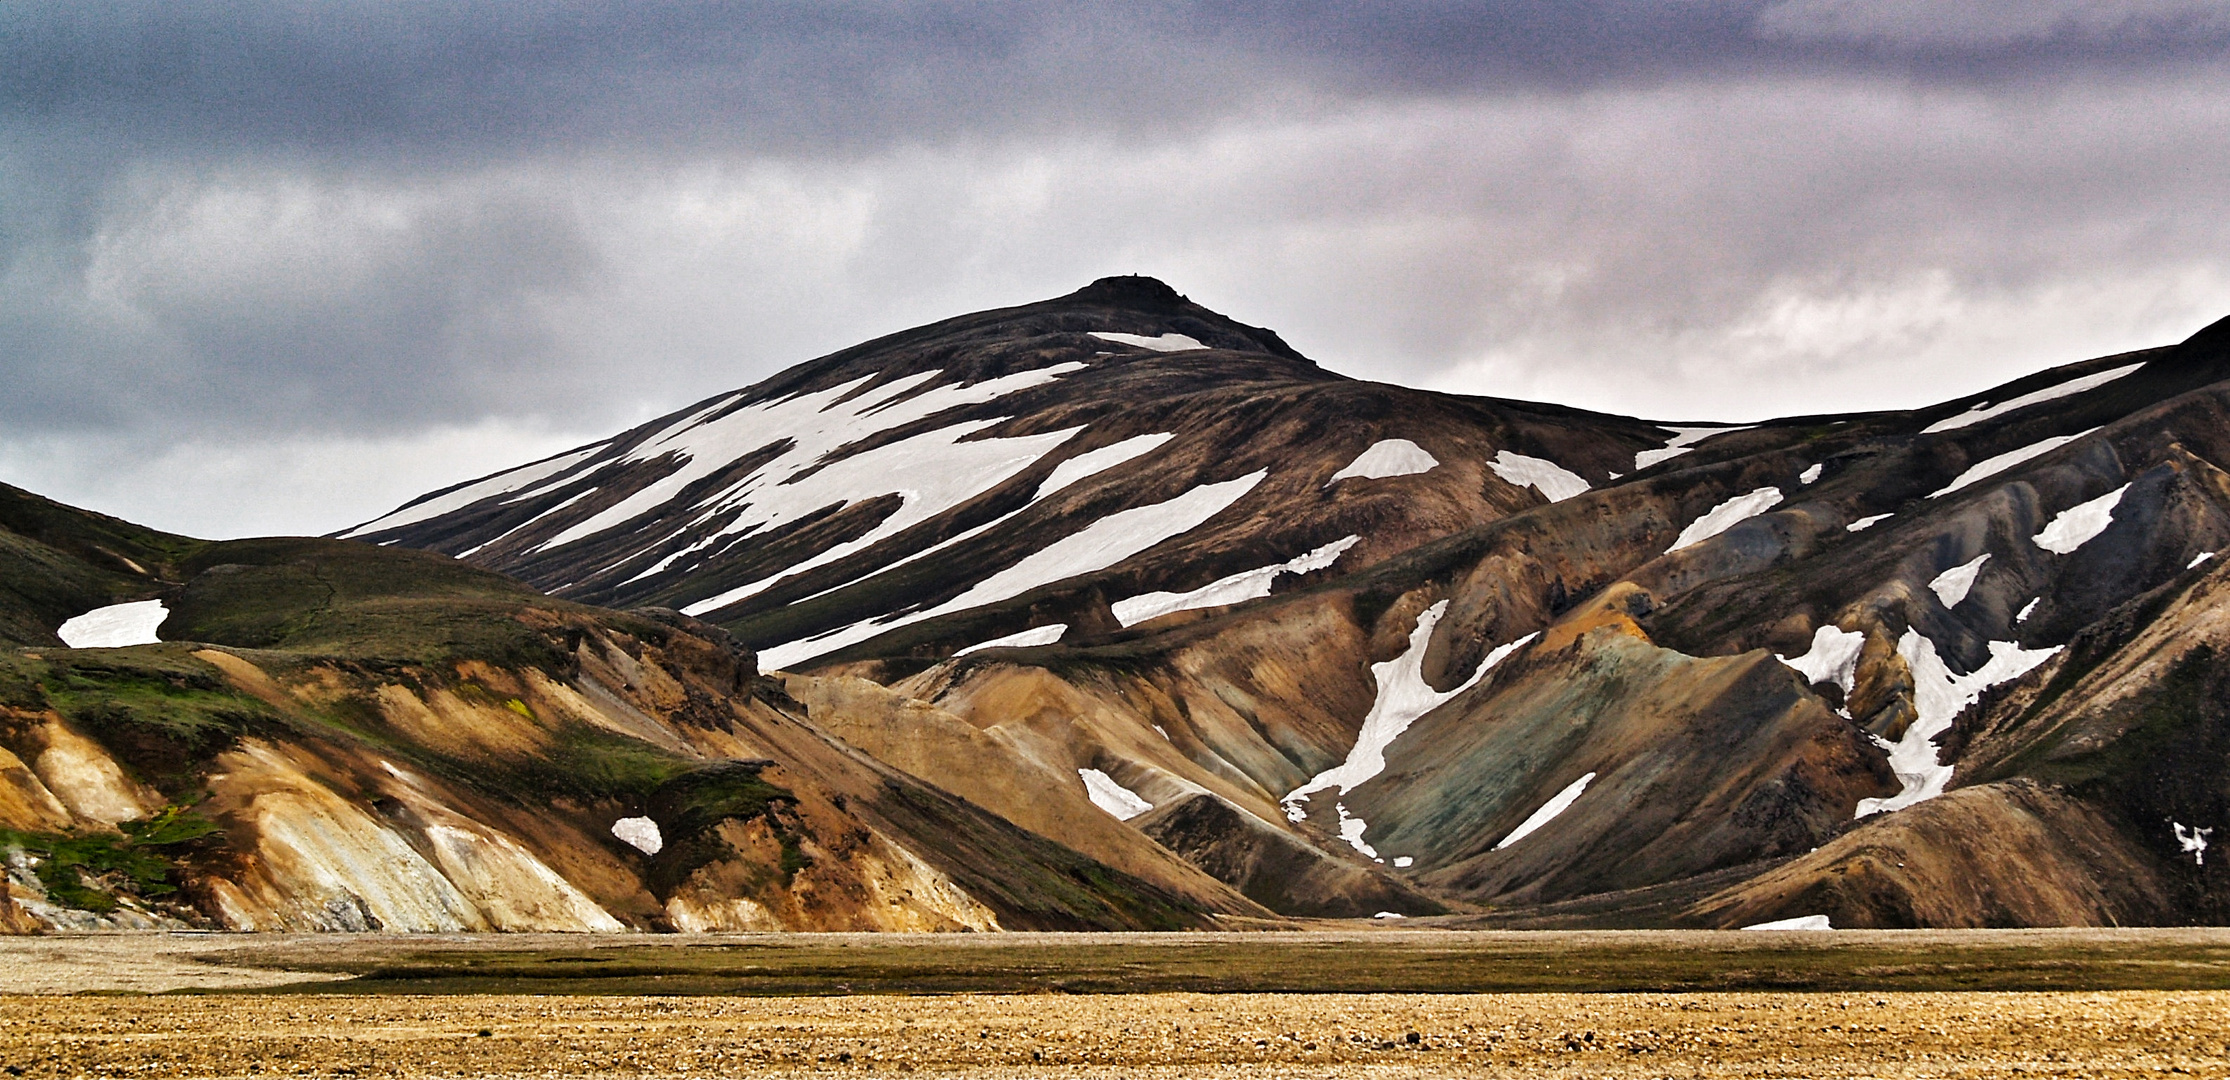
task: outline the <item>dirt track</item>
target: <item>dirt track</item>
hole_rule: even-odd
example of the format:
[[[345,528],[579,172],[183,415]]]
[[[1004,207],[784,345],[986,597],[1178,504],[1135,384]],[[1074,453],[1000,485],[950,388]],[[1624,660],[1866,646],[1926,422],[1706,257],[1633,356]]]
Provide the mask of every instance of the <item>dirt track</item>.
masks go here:
[[[1798,1076],[1956,1077],[2189,1075],[2230,1077],[2230,993],[2125,992],[2094,994],[1707,995],[1189,995],[718,999],[443,997],[0,998],[0,1066],[18,1076],[232,1077],[301,1074],[362,1077],[894,1075],[966,1076],[1291,1077],[1522,1075],[1761,1077]]]

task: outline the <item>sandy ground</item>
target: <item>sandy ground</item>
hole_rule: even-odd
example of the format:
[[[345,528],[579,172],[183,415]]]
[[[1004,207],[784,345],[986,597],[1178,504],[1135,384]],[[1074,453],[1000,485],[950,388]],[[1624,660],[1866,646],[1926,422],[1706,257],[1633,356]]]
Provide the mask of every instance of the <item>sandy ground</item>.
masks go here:
[[[278,1074],[358,1077],[871,1076],[1203,1078],[1521,1076],[1666,1077],[2010,1077],[2230,1076],[2230,992],[2127,992],[2090,994],[1700,995],[1196,995],[781,998],[285,997],[0,997],[0,1064],[10,1076],[246,1077]]]

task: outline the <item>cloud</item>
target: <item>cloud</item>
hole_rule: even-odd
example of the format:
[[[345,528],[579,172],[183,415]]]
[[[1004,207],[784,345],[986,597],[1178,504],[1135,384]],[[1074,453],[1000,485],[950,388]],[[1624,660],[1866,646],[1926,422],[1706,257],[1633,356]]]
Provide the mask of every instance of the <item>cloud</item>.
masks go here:
[[[1749,419],[1772,413],[1920,405],[2055,363],[2172,340],[2230,309],[2230,91],[2214,24],[2166,1],[1972,6],[1940,32],[1890,0],[1345,6],[1270,1],[1086,8],[1038,4],[663,4],[587,11],[552,5],[16,5],[0,13],[0,480],[193,531],[234,532],[222,514],[289,531],[329,532],[414,494],[612,430],[857,341],[952,314],[1057,295],[1105,273],[1148,272],[1352,375],[1660,417]]]
[[[1766,36],[1803,41],[1881,44],[1911,49],[1946,50],[2001,47],[2018,44],[2051,43],[2096,48],[2131,47],[2157,49],[2163,45],[2218,45],[2230,36],[2230,9],[2215,0],[1990,0],[1953,4],[1932,3],[1927,0],[1782,0],[1759,12],[1758,25]]]

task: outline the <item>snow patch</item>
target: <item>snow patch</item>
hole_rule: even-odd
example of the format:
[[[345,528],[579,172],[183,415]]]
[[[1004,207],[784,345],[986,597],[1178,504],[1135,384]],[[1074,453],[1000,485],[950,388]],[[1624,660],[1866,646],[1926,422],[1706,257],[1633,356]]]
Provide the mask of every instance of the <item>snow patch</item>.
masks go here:
[[[1056,623],[1028,629],[965,647],[954,652],[955,657],[990,648],[1043,646],[1058,642],[1068,628],[1067,623]]]
[[[2204,852],[2208,846],[2208,839],[2215,829],[2194,827],[2188,830],[2182,824],[2171,821],[2173,833],[2181,848],[2181,853],[2194,854],[2196,866],[2204,866]]]
[[[2215,557],[2215,552],[2202,552],[2193,558],[2187,565],[2186,570],[2194,569]]]
[[[618,819],[611,827],[612,835],[647,855],[656,856],[664,847],[662,835],[655,821],[647,817],[636,816]]]
[[[1381,911],[1374,914],[1373,918],[1381,920],[1395,920],[1407,918],[1406,916],[1400,913],[1389,911]]]
[[[1121,625],[1128,627],[1172,612],[1233,604],[1270,595],[1274,579],[1282,574],[1303,574],[1330,567],[1347,550],[1360,541],[1360,537],[1352,535],[1320,547],[1282,563],[1234,574],[1185,593],[1157,592],[1143,594],[1115,602],[1110,608]]]
[[[1077,532],[1052,543],[936,607],[899,616],[868,619],[812,638],[783,644],[759,652],[762,668],[777,670],[871,638],[901,626],[1008,599],[1038,587],[1108,568],[1200,526],[1250,492],[1268,475],[1264,469],[1233,480],[1199,486],[1165,502],[1131,508],[1106,515]]]
[[[1824,931],[1833,930],[1829,916],[1823,914],[1797,917],[1749,925],[1740,929],[1744,930],[1772,931],[1777,930]]]
[[[2025,623],[2040,603],[2042,597],[2035,597],[2026,603],[2015,616],[2015,623]]]
[[[124,647],[159,643],[157,628],[166,620],[169,612],[160,599],[109,605],[93,609],[66,621],[57,629],[57,635],[70,648],[97,648]]]
[[[1090,800],[1101,809],[1121,820],[1128,820],[1153,809],[1153,804],[1121,785],[1104,772],[1096,769],[1078,769],[1078,773],[1083,782]]]
[[[1950,484],[1930,494],[1930,498],[1940,497],[2057,449],[2099,430],[2095,427],[2072,435],[2050,437],[2025,447],[1994,456],[1975,464],[1957,476]]]
[[[1597,774],[1591,771],[1570,784],[1538,809],[1509,834],[1496,844],[1494,850],[1501,850],[1510,846],[1544,826],[1574,804]]]
[[[2132,485],[2126,484],[2113,491],[2060,512],[2033,540],[2042,549],[2063,555],[2071,553],[2101,534],[2113,523],[2112,512]]]
[[[2099,387],[2133,373],[2145,365],[2142,362],[2070,380],[2055,386],[2016,397],[1996,405],[1972,407],[1965,412],[1930,425],[1921,432],[1927,434],[1963,428],[2027,406],[2067,397]]]
[[[1865,644],[1865,633],[1857,631],[1844,631],[1838,626],[1831,624],[1817,628],[1810,649],[1800,657],[1790,658],[1776,653],[1776,659],[1804,675],[1809,684],[1832,682],[1841,687],[1846,697],[1854,690],[1856,665]]]
[[[676,504],[683,491],[725,470],[738,459],[777,444],[788,448],[763,465],[679,509],[695,513],[681,530],[728,516],[712,540],[775,528],[827,508],[897,494],[902,505],[862,537],[837,545],[766,580],[687,606],[694,615],[731,603],[788,576],[862,550],[1002,484],[1075,435],[1081,428],[1006,439],[968,439],[1001,420],[990,417],[951,425],[836,460],[836,453],[876,433],[901,427],[960,406],[978,404],[1054,380],[1087,366],[1073,361],[962,386],[956,383],[915,391],[941,374],[936,369],[898,379],[854,396],[872,375],[827,389],[731,409],[732,396],[689,416],[631,449],[612,467],[670,457],[674,471],[555,535],[538,550],[555,548],[598,534],[658,508]]]
[[[1308,816],[1301,805],[1312,793],[1337,786],[1341,796],[1385,770],[1385,750],[1419,718],[1475,686],[1493,667],[1538,636],[1538,631],[1492,650],[1464,683],[1445,692],[1435,690],[1422,678],[1422,662],[1434,629],[1445,613],[1450,602],[1442,600],[1421,613],[1411,634],[1408,648],[1395,659],[1371,665],[1378,694],[1358,733],[1356,743],[1341,764],[1320,773],[1282,798],[1289,820],[1300,821]],[[1359,818],[1352,818],[1340,804],[1341,836],[1363,854],[1376,858],[1376,853],[1361,839],[1366,824]]]
[[[1982,567],[1991,558],[1987,552],[1968,562],[1944,571],[1929,582],[1928,588],[1933,591],[1946,609],[1954,608],[1967,597]]]
[[[1036,492],[1033,501],[1040,500],[1078,481],[1138,458],[1160,447],[1174,437],[1173,433],[1151,433],[1128,438],[1109,445],[1075,455],[1058,463]]]
[[[1393,859],[1393,865],[1397,868],[1410,868],[1414,863],[1414,858],[1410,856],[1398,856]]]
[[[1141,335],[1113,332],[1090,332],[1090,336],[1112,342],[1131,345],[1159,352],[1173,352],[1205,349],[1210,347],[1196,339],[1185,334],[1169,333],[1151,337]]]
[[[1819,480],[1824,471],[1824,463],[1814,463],[1805,469],[1799,476],[1800,484],[1807,486]]]
[[[1326,486],[1346,478],[1374,479],[1422,473],[1437,467],[1439,462],[1431,453],[1412,441],[1405,439],[1380,440],[1366,449],[1347,466],[1332,476]]]
[[[1784,497],[1778,487],[1762,487],[1745,494],[1728,499],[1688,525],[1667,550],[1669,554],[1715,536],[1743,521],[1763,513],[1782,502]]]
[[[1675,427],[1662,425],[1662,429],[1676,433],[1661,448],[1637,452],[1635,459],[1635,470],[1640,471],[1657,463],[1688,452],[1703,440],[1718,434],[1753,429],[1756,425],[1739,426]]]
[[[1552,503],[1573,497],[1590,489],[1590,485],[1580,476],[1548,460],[1514,453],[1506,449],[1498,452],[1497,459],[1488,465],[1502,480],[1515,486],[1532,486]]]
[[[1847,532],[1855,533],[1865,530],[1882,521],[1895,515],[1892,513],[1884,513],[1860,518],[1845,526]]]
[[[1914,682],[1914,707],[1917,714],[1898,742],[1888,747],[1890,765],[1902,787],[1895,797],[1861,799],[1855,817],[1907,807],[1942,794],[1952,775],[1952,766],[1939,764],[1936,739],[1951,727],[1953,720],[1988,688],[2020,677],[2061,651],[2062,646],[2027,651],[2010,641],[1989,641],[1990,660],[1981,668],[1964,676],[1949,671],[1932,641],[1915,629],[1908,628],[1898,644],[1898,654],[1905,660]]]

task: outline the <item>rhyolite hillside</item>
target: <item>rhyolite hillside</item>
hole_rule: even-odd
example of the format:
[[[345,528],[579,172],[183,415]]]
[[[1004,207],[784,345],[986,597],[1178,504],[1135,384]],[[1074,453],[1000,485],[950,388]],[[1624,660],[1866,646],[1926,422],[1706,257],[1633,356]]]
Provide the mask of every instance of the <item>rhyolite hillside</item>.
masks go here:
[[[2221,577],[2230,517],[2230,324],[2172,346],[2073,364],[1927,409],[1729,424],[1651,421],[1350,380],[1148,278],[1119,278],[1041,303],[965,316],[861,344],[579,450],[433,494],[334,539],[201,544],[10,494],[0,612],[12,651],[0,816],[26,857],[11,877],[18,924],[69,925],[85,903],[234,925],[594,926],[835,928],[1209,925],[1217,917],[1401,915],[1476,926],[1742,926],[1796,919],[1842,927],[2222,923],[2230,888],[2207,848],[2230,806],[2230,588]],[[339,871],[375,848],[450,884],[452,921],[372,913],[378,888]],[[65,651],[54,632],[100,604],[162,600],[161,644]]]

